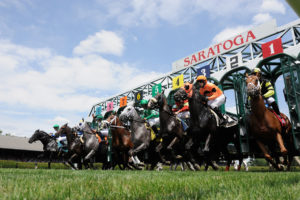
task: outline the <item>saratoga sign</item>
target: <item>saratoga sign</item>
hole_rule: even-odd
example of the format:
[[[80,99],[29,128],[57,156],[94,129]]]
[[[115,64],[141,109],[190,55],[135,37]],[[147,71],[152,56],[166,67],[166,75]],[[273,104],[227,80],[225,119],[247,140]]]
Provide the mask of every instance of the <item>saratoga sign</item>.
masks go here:
[[[202,62],[224,53],[238,48],[242,45],[244,45],[262,38],[272,33],[273,33],[276,28],[276,22],[277,21],[273,20],[271,21],[256,27],[241,34],[235,36],[229,39],[219,43],[211,46],[208,48],[204,49],[184,58],[174,62],[172,65],[173,71],[186,67],[188,67]]]

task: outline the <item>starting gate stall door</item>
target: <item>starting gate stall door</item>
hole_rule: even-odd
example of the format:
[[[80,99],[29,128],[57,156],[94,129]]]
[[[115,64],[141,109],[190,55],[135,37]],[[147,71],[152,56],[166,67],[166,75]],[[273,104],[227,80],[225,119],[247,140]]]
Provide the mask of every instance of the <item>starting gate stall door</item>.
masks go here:
[[[287,57],[281,58],[281,67],[284,80],[285,86],[284,92],[286,100],[288,104],[290,114],[290,118],[292,125],[292,131],[294,142],[295,147],[299,152],[300,148],[300,65],[296,63],[295,59],[291,57],[285,56]]]
[[[250,151],[249,142],[249,136],[247,132],[247,115],[249,114],[249,110],[246,106],[248,97],[247,96],[246,86],[245,79],[245,73],[251,71],[246,67],[239,67],[225,74],[222,78],[220,82],[221,86],[224,91],[229,90],[233,90],[235,98],[236,110],[236,115],[235,113],[227,112],[226,113],[235,119],[238,120],[239,128],[239,137],[241,145],[241,150],[244,155],[249,155]]]

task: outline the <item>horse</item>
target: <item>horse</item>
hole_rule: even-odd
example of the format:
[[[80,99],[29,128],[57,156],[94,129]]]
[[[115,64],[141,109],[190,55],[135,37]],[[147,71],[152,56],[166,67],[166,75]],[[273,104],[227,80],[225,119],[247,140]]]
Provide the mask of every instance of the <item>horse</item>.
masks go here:
[[[274,113],[269,109],[265,105],[264,100],[261,94],[261,88],[259,78],[255,75],[250,75],[246,74],[247,93],[250,98],[251,112],[250,111],[249,126],[251,135],[254,137],[258,146],[261,150],[266,160],[277,170],[283,170],[279,163],[279,159],[277,154],[275,150],[277,142],[280,149],[280,153],[285,159],[285,164],[287,164],[287,168],[289,171],[293,156],[293,140],[291,134],[291,129],[292,127],[290,121],[285,114],[281,113],[281,115],[284,119],[286,123],[285,127],[282,127],[281,124]],[[275,163],[272,157],[269,153],[266,147],[266,145],[268,146],[270,151],[275,155]],[[287,145],[287,149],[284,143],[285,141]],[[285,156],[288,155],[288,157]]]
[[[36,141],[40,141],[43,145],[43,154],[37,157],[43,157],[47,158],[48,162],[48,169],[51,169],[51,163],[54,157],[59,156],[61,152],[59,150],[56,140],[47,133],[44,131],[37,129],[29,139],[28,141],[30,144]],[[35,166],[37,169],[37,163],[36,161]]]
[[[148,103],[148,108],[152,109],[157,108],[159,109],[160,127],[160,132],[163,139],[162,143],[156,149],[160,148],[161,150],[160,152],[170,153],[170,159],[173,164],[177,163],[186,152],[185,145],[188,140],[187,132],[184,131],[183,126],[180,120],[175,116],[171,110],[163,93],[158,93],[156,96],[151,98]],[[188,166],[191,170],[195,170],[189,161],[187,161]],[[161,160],[165,163],[165,158],[163,158],[160,153]],[[170,168],[172,170],[172,164]]]
[[[65,134],[67,138],[68,146],[68,153],[69,157],[68,162],[72,168],[77,169],[74,165],[72,161],[77,158],[77,159],[81,159],[82,156],[83,158],[83,165],[84,163],[86,169],[91,167],[92,168],[93,168],[93,164],[92,159],[98,149],[99,145],[99,143],[97,137],[91,131],[86,128],[84,129],[83,138],[84,143],[83,144],[77,134],[76,130],[69,127],[67,123],[59,129],[55,135],[56,137],[62,134]],[[88,165],[88,161],[90,161],[90,166]]]
[[[205,143],[205,146],[203,150],[205,158],[206,163],[205,170],[207,170],[210,164],[214,170],[217,170],[218,168],[217,164],[213,161],[217,155],[221,152],[223,153],[227,162],[226,167],[226,171],[229,171],[230,165],[233,159],[226,146],[231,142],[233,142],[237,150],[237,155],[240,163],[238,168],[239,170],[243,159],[241,152],[239,138],[238,136],[239,132],[238,125],[236,124],[229,127],[219,126],[218,120],[216,116],[208,106],[205,96],[201,95],[198,91],[194,85],[187,95],[183,88],[178,91],[182,93],[183,98],[188,98],[189,102],[189,108],[191,116],[191,130],[196,150],[198,148],[197,144],[200,144],[200,141],[204,139]]]
[[[127,106],[122,112],[119,118],[123,123],[130,122],[131,134],[131,140],[134,144],[134,148],[128,153],[135,158],[135,155],[139,154],[139,152],[144,152],[143,156],[148,158],[144,159],[150,161],[151,165],[150,169],[154,169],[155,166],[158,162],[157,156],[155,156],[155,151],[151,152],[150,153],[150,149],[154,150],[157,144],[156,140],[151,140],[151,130],[147,129],[145,120],[141,118],[133,106]],[[149,147],[151,146],[152,148]]]
[[[128,164],[129,160],[129,152],[132,148],[133,150],[134,145],[131,140],[131,135],[129,131],[125,128],[119,119],[116,115],[112,114],[106,120],[106,124],[111,131],[112,137],[112,147],[114,158],[113,161],[117,163],[118,164],[120,169],[131,168]],[[111,166],[114,167],[115,165]]]

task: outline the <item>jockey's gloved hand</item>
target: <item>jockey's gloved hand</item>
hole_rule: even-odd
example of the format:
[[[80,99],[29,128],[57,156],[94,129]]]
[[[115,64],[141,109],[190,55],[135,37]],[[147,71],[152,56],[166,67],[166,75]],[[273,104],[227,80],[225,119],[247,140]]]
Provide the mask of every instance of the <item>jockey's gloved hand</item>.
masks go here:
[[[205,96],[204,99],[205,103],[206,102],[209,100],[207,96]]]

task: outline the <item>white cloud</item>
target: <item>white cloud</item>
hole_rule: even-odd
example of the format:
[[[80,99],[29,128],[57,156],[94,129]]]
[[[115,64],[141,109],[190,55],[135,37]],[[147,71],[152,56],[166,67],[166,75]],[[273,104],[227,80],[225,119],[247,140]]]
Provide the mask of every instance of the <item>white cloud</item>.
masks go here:
[[[6,40],[0,40],[0,105],[5,107],[11,113],[3,112],[0,115],[0,129],[7,133],[14,133],[20,136],[30,136],[35,129],[42,129],[46,131],[52,131],[52,127],[55,122],[61,124],[69,121],[72,126],[78,123],[81,118],[82,113],[87,113],[91,108],[95,104],[102,100],[104,96],[100,93],[112,92],[117,93],[125,91],[154,78],[162,74],[149,71],[143,71],[137,68],[134,64],[122,63],[118,63],[105,59],[99,55],[93,54],[81,54],[81,56],[68,57],[57,55],[48,49],[36,49],[14,44]],[[55,117],[51,119],[43,117],[44,113],[56,113]],[[20,107],[24,110],[16,110],[15,107]],[[20,122],[20,118],[24,117],[25,113],[25,119]]]
[[[60,116],[56,116],[53,120],[50,121],[53,122],[51,121],[56,122],[62,124],[69,123],[70,121],[66,118]]]
[[[118,55],[118,56],[122,55],[124,48],[124,44],[123,39],[116,34],[116,33],[109,31],[108,31],[103,30],[91,36],[90,36],[85,40],[81,41],[79,45],[74,48],[73,52],[77,55],[86,55],[96,53],[100,53]]]
[[[121,1],[116,1],[98,0],[99,5],[106,7],[107,12],[106,19],[109,21],[116,19],[118,23],[124,26],[156,26],[162,22],[166,22],[175,25],[182,25],[195,16],[206,12],[208,16],[214,18],[217,16],[222,16],[232,18],[241,14],[256,13],[261,4],[261,0],[246,0],[242,1],[230,0],[223,1],[217,0],[190,0],[188,3],[183,0],[154,0],[150,1],[144,0],[133,0],[125,3]],[[241,7],[245,8],[242,12]],[[98,14],[102,16],[103,12]],[[217,8],[223,8],[221,9],[215,9]]]
[[[40,108],[49,110],[85,112],[90,109],[92,105],[99,102],[101,96],[95,96],[100,91],[113,91],[120,92],[136,86],[161,74],[153,72],[145,72],[138,69],[133,65],[125,63],[116,63],[105,59],[98,55],[87,55],[79,57],[72,57],[70,58],[53,54],[50,50],[33,49],[13,44],[7,41],[0,41],[0,64],[5,67],[0,68],[0,102],[10,105],[15,105],[20,104],[32,108]],[[25,64],[29,65],[33,62],[36,67],[24,68]]]
[[[249,29],[252,26],[238,26],[236,27],[226,28],[219,33],[213,38],[212,43],[214,44],[225,40],[232,37]]]
[[[260,13],[256,15],[255,15],[252,20],[254,21],[252,22],[256,25],[258,25],[268,21],[272,19],[271,15],[268,13]]]
[[[261,7],[261,10],[265,12],[271,12],[285,14],[285,8],[281,1],[275,0],[263,0]]]

